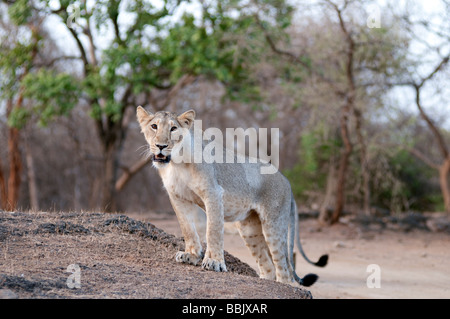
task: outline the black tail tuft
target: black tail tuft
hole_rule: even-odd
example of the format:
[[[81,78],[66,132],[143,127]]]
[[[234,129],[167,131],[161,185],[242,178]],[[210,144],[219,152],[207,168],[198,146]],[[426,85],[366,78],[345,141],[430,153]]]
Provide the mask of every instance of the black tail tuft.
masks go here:
[[[327,265],[328,259],[328,255],[322,255],[318,261],[313,265],[315,265],[319,267],[325,267]]]
[[[301,285],[308,287],[312,285],[317,281],[318,277],[316,274],[306,274],[301,280]]]

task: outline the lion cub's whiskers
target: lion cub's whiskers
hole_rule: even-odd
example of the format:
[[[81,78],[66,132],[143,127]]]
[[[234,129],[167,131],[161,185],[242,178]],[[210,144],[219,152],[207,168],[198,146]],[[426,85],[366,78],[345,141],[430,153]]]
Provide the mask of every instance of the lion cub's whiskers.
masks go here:
[[[148,144],[146,144],[141,146],[135,151],[140,151],[140,156],[141,156],[146,159],[150,158],[152,154],[150,147]]]

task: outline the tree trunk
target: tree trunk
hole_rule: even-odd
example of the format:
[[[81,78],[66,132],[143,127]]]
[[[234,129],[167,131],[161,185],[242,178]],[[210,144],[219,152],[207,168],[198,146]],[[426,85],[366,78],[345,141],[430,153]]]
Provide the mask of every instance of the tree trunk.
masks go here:
[[[30,207],[32,211],[37,211],[39,207],[38,196],[38,191],[37,187],[33,156],[30,149],[27,140],[25,147],[25,153],[27,168],[28,187],[29,191],[30,203]]]
[[[88,206],[91,209],[97,209],[99,206],[100,201],[101,203],[101,186],[102,182],[100,178],[94,178],[92,184],[90,188],[91,190],[89,195]]]
[[[6,188],[6,197],[4,209],[10,211],[14,211],[16,207],[19,195],[21,181],[21,177],[22,165],[21,156],[19,146],[19,130],[11,126],[8,130],[8,143],[9,165],[9,174],[7,183]],[[7,110],[6,114],[8,118],[13,109],[13,102],[11,98],[7,102]],[[21,93],[16,103],[16,107],[19,108],[21,107],[23,99]]]
[[[449,184],[450,170],[450,156],[448,156],[442,165],[439,170],[440,184],[441,189],[444,200],[445,211],[450,214],[450,188]]]
[[[19,131],[15,128],[10,128],[9,131],[8,148],[10,159],[10,165],[8,183],[8,194],[6,210],[13,211],[16,209],[19,193],[21,183],[21,179],[22,165],[19,147]]]
[[[5,175],[3,171],[3,165],[0,157],[0,209],[6,209],[7,203],[7,191]]]
[[[353,149],[350,139],[348,125],[348,118],[350,106],[353,104],[349,101],[346,107],[342,111],[341,119],[340,123],[341,129],[341,135],[344,145],[341,153],[338,174],[336,196],[336,202],[333,213],[329,222],[331,224],[336,223],[339,219],[344,207],[345,199],[345,191],[346,181],[348,169],[349,159]]]
[[[410,83],[415,90],[416,96],[416,104],[421,116],[434,136],[440,151],[444,159],[442,165],[436,168],[439,170],[440,185],[443,197],[446,212],[450,213],[450,192],[448,180],[450,171],[450,152],[443,136],[437,127],[426,113],[421,103],[421,90],[425,83],[431,79],[440,71],[445,67],[450,60],[450,53],[440,61],[440,62],[428,76],[422,79],[421,83]],[[435,167],[428,158],[424,156],[421,156],[425,162],[432,167]],[[421,153],[416,151],[415,153],[419,154]]]
[[[101,209],[107,212],[116,212],[116,193],[115,186],[119,164],[118,160],[125,134],[122,127],[123,113],[120,120],[114,121],[111,116],[102,115],[100,119],[96,120],[96,128],[101,142],[103,153],[103,163],[100,187],[101,186],[100,192],[102,196],[101,199]],[[96,102],[102,107],[104,107],[105,99],[100,99]]]
[[[73,207],[74,211],[78,212],[82,211],[82,201],[81,203],[82,198],[82,194],[81,192],[82,188],[82,184],[80,175],[81,173],[80,165],[81,164],[77,163],[75,169],[75,177],[73,196]]]
[[[366,142],[363,135],[362,130],[362,116],[361,111],[355,108],[354,110],[356,134],[360,148],[359,152],[360,156],[360,165],[361,169],[362,185],[361,189],[363,194],[363,211],[365,215],[370,215],[370,177],[368,169],[367,151]]]
[[[330,223],[331,215],[332,212],[330,207],[332,207],[335,201],[334,196],[334,192],[336,188],[336,172],[335,161],[332,157],[329,164],[325,197],[320,208],[318,222],[323,225],[326,225]]]
[[[415,149],[408,149],[408,151],[418,159],[431,168],[437,170],[439,174],[440,187],[444,202],[445,211],[450,214],[450,187],[449,183],[450,171],[450,156],[447,151],[447,154],[444,160],[441,165],[436,164],[425,155],[419,151]]]
[[[117,150],[113,143],[105,150],[104,171],[102,190],[102,209],[108,212],[115,212],[117,208],[116,205],[116,193],[115,186],[117,175],[117,164],[116,156]]]
[[[345,105],[341,110],[341,116],[340,123],[341,135],[344,145],[341,155],[338,174],[337,186],[336,203],[330,223],[332,224],[338,221],[343,210],[345,201],[345,191],[346,181],[350,156],[353,150],[353,147],[350,140],[348,121],[349,116],[355,112],[355,108],[356,88],[354,76],[354,60],[355,44],[350,31],[348,30],[341,11],[335,4],[330,2],[337,14],[341,30],[344,34],[347,47],[346,50],[346,56],[345,73],[348,87],[345,93],[347,100]]]
[[[73,149],[76,155],[72,159],[73,173],[74,177],[73,196],[73,207],[74,211],[79,212],[82,210],[82,191],[83,187],[82,176],[82,171],[81,166],[84,160],[85,155],[83,149],[82,149],[80,140],[77,133],[77,126],[74,121],[69,114],[69,120],[67,124],[67,128],[70,133],[69,135],[73,143]],[[88,206],[91,207],[96,207],[94,206]],[[91,190],[91,194],[93,193]]]
[[[16,208],[19,196],[21,182],[22,162],[19,146],[20,139],[19,130],[13,126],[8,129],[8,144],[9,166],[9,173],[7,185],[5,185],[5,177],[3,173],[0,173],[0,190],[2,194],[2,205],[4,210],[14,211]],[[24,77],[28,74],[36,56],[38,51],[38,43],[40,38],[39,31],[39,27],[31,26],[32,44],[33,46],[29,60],[25,67],[24,71],[18,80],[19,84]],[[13,110],[13,108],[18,109],[22,107],[24,97],[23,96],[23,87],[20,87],[17,93],[17,100],[14,106],[13,98],[9,98],[6,103],[6,118],[8,118]]]

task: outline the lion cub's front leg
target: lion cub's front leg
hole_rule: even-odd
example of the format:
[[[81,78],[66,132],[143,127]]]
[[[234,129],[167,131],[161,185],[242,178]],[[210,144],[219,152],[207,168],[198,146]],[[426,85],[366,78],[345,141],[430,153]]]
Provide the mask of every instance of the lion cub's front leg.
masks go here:
[[[178,251],[176,255],[176,261],[182,263],[186,263],[191,264],[197,266],[202,259],[203,258],[203,254],[201,252],[200,255],[194,253],[190,253],[185,251]]]
[[[204,256],[200,240],[195,227],[192,216],[199,209],[196,205],[173,194],[169,193],[169,197],[177,217],[185,242],[185,251],[178,251],[175,257],[176,261],[182,263],[186,263],[195,265],[199,265]]]
[[[227,271],[224,258],[223,242],[224,228],[224,213],[222,197],[223,190],[219,185],[211,191],[206,194],[203,199],[205,204],[207,219],[207,231],[206,233],[207,247],[203,261],[201,266],[205,269],[220,272],[225,272]]]

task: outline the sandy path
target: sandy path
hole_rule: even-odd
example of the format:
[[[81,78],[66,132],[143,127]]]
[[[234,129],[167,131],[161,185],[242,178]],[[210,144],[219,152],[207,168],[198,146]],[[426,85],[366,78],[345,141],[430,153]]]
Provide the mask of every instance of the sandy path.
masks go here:
[[[330,258],[329,264],[324,268],[319,268],[308,264],[297,253],[297,273],[302,276],[310,272],[317,273],[321,277],[316,284],[309,288],[314,298],[450,298],[450,236],[445,234],[414,231],[407,233],[386,230],[379,232],[362,233],[351,227],[342,224],[327,228],[320,228],[314,220],[302,220],[300,225],[302,242],[305,250],[311,259],[316,259],[324,253],[328,253]],[[227,227],[225,238],[225,249],[257,270],[256,264],[238,234],[232,231],[232,227]],[[182,236],[175,216],[159,215],[141,215],[132,217],[149,221],[164,230],[177,236]],[[368,288],[367,281],[372,272],[367,272],[367,266],[374,263],[380,267],[380,288]]]

